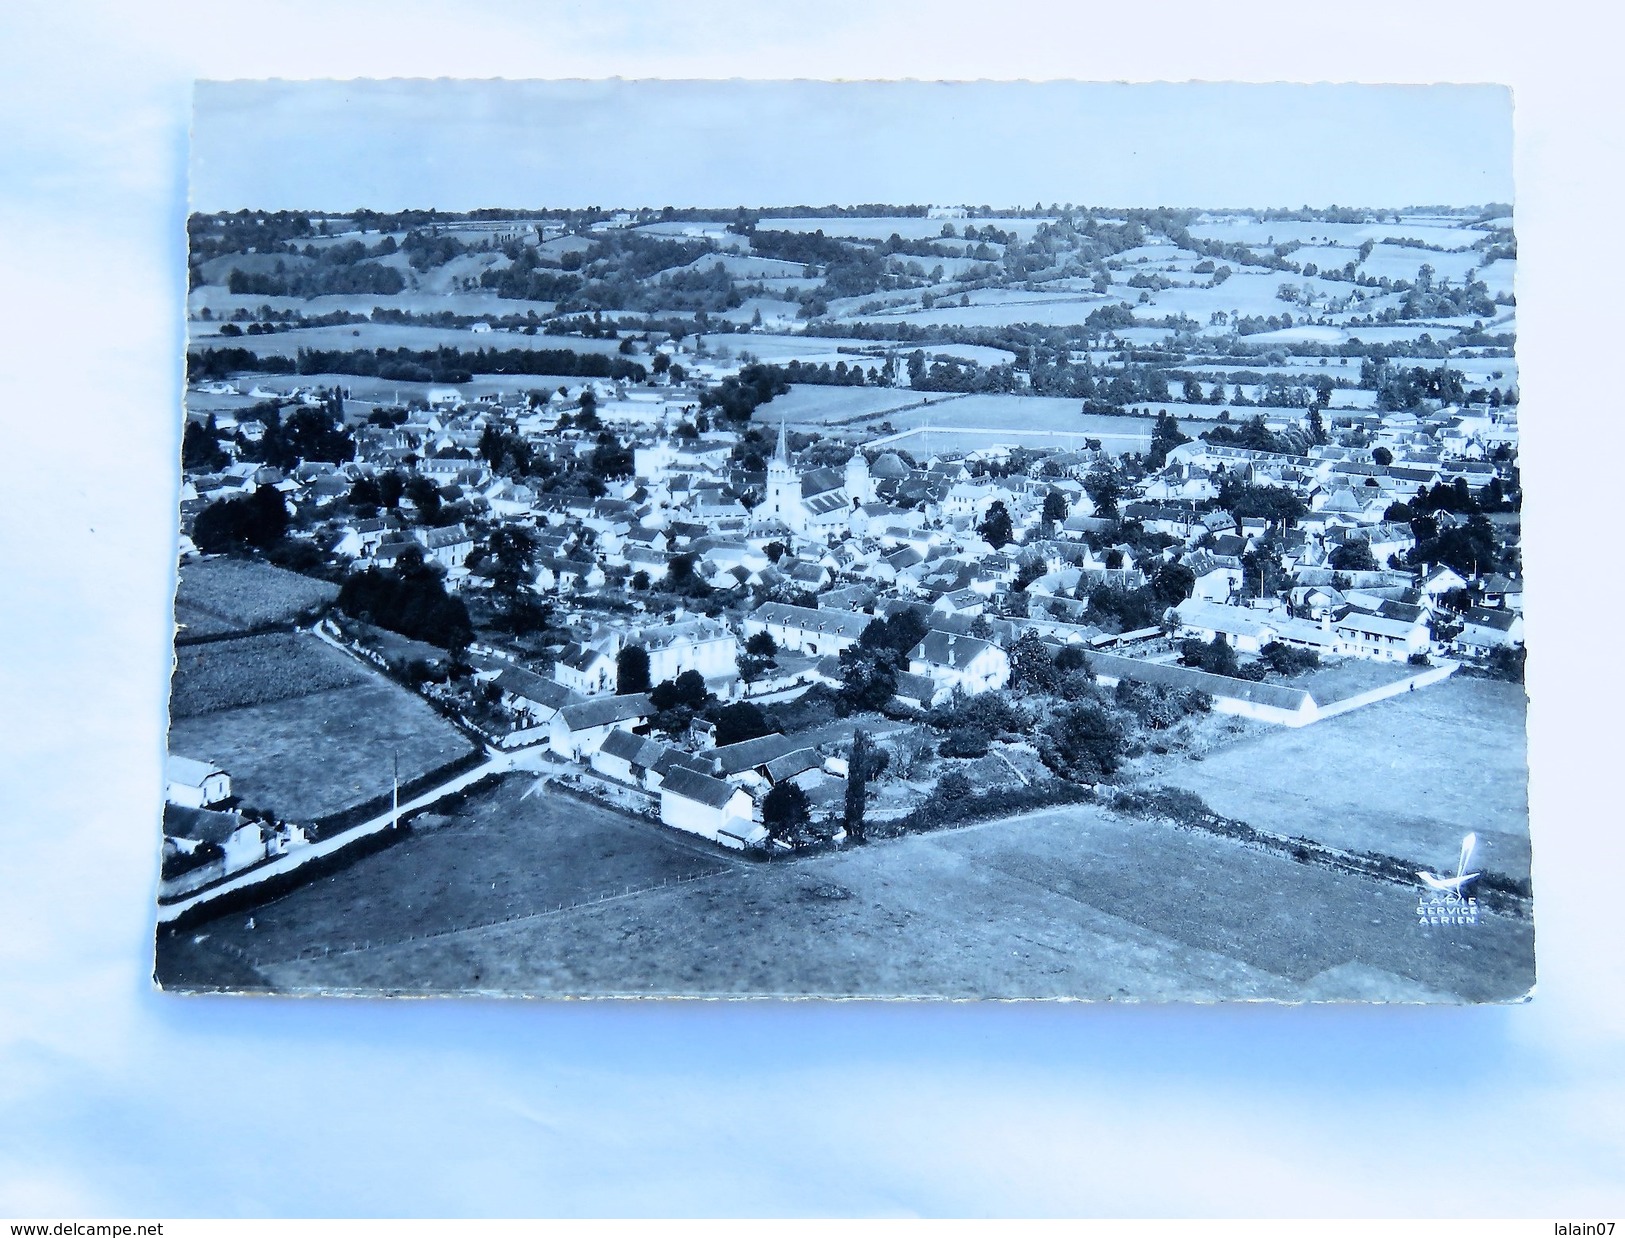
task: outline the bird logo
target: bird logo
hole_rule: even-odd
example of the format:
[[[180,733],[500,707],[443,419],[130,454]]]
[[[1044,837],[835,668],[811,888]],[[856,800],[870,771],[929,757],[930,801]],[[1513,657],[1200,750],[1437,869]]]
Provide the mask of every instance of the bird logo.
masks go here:
[[[1432,891],[1449,899],[1461,899],[1466,886],[1480,876],[1479,872],[1468,872],[1476,845],[1476,833],[1469,833],[1463,839],[1456,870],[1454,876],[1444,876],[1425,870],[1419,871],[1417,875]]]

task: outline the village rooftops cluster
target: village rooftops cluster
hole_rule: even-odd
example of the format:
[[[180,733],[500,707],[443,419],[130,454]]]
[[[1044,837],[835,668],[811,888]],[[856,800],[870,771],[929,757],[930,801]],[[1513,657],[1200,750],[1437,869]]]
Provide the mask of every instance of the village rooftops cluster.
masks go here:
[[[1494,561],[1468,571],[1414,559],[1418,523],[1395,513],[1421,493],[1515,491],[1516,406],[1350,415],[1338,428],[1359,435],[1359,448],[1326,443],[1292,454],[1194,440],[1170,447],[1159,469],[1128,471],[1106,450],[944,452],[919,460],[900,451],[821,443],[796,451],[782,419],[753,470],[740,431],[726,425],[696,430],[693,390],[596,383],[544,399],[502,395],[465,402],[456,389],[354,430],[355,459],[281,470],[245,461],[186,477],[181,503],[187,523],[211,503],[273,487],[293,512],[292,532],[353,571],[429,563],[454,595],[490,591],[493,534],[522,526],[531,542],[522,588],[552,607],[551,629],[567,639],[529,663],[509,651],[478,665],[514,735],[658,799],[662,819],[734,847],[760,842],[762,791],[789,778],[826,797],[841,774],[808,736],[776,737],[765,760],[736,768],[725,748],[710,752],[704,726],[667,744],[648,735],[658,708],[646,689],[692,675],[720,700],[792,694],[817,683],[841,686],[842,658],[876,621],[912,608],[925,635],[901,654],[895,699],[922,708],[1007,685],[1014,642],[1033,631],[1053,650],[1072,645],[1113,659],[1111,678],[1168,679],[1279,721],[1306,716],[1298,690],[1145,661],[1138,646],[1170,637],[1222,642],[1243,656],[1280,644],[1330,656],[1405,662],[1436,654],[1480,656],[1522,644],[1521,582]],[[602,446],[596,434],[559,425],[590,387],[600,420],[631,460],[592,488],[547,489],[487,443],[493,433],[564,469],[576,468]],[[1140,592],[1176,567],[1185,574],[1184,596],[1128,631],[1103,619],[1096,596]],[[398,472],[432,483],[363,518],[345,500],[361,482]],[[1220,499],[1237,492],[1291,496],[1291,519],[1235,512]],[[619,681],[625,653],[643,651],[647,679],[631,692]],[[1498,542],[1516,546],[1516,508],[1491,510]],[[1447,504],[1427,513],[1436,531],[1464,527],[1469,517]],[[1102,475],[1119,478],[1113,508],[1096,509]],[[420,507],[430,496],[460,518],[434,523]],[[765,637],[772,655],[748,655],[751,641]]]

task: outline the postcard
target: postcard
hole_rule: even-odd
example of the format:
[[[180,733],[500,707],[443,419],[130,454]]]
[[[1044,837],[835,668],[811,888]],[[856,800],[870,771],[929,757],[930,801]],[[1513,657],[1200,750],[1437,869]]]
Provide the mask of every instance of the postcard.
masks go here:
[[[193,136],[174,654],[154,978],[181,993],[1464,1003],[1523,1001],[1535,984],[1525,714],[1511,98],[1502,87],[936,82],[199,82]]]

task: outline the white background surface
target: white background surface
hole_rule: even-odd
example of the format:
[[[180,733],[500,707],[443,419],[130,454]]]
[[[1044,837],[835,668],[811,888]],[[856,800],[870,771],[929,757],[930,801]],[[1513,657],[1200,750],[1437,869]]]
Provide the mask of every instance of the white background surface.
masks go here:
[[[437,5],[23,3],[0,12],[0,470],[0,1215],[945,1214],[1534,1215],[1586,1220],[1619,1213],[1625,1149],[1620,936],[1618,426],[1619,254],[1617,17],[1562,5],[1360,6],[1123,4],[1085,17],[1020,5]],[[193,77],[604,76],[670,76],[1502,81],[1516,88],[1520,324],[1540,993],[1530,1006],[1481,1010],[367,1002],[166,999],[148,986],[178,437],[187,119]]]

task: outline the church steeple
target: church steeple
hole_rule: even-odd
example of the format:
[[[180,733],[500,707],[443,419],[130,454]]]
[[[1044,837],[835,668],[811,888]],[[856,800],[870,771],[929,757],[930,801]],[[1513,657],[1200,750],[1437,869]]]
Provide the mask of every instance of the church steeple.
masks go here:
[[[786,420],[782,414],[775,453],[768,463],[766,473],[766,515],[797,527],[800,492],[799,479],[788,459]]]

